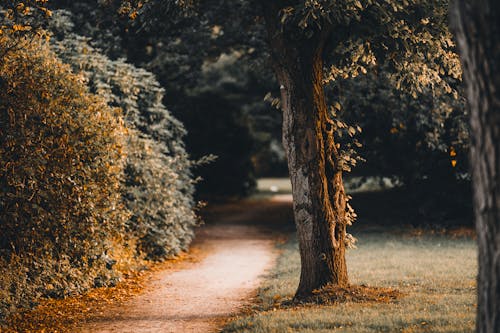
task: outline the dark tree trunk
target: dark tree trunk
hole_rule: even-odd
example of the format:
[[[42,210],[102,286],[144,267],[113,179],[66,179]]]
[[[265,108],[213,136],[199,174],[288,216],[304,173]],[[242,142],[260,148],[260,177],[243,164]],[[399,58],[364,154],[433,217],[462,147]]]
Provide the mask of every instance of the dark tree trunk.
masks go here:
[[[311,37],[307,39],[301,31],[281,31],[278,13],[279,9],[275,1],[266,1],[264,12],[269,35],[272,62],[280,85],[283,116],[283,142],[287,155],[293,194],[295,223],[297,227],[301,259],[301,271],[300,282],[296,295],[297,300],[311,295],[312,291],[328,284],[348,287],[348,279],[345,257],[346,221],[346,199],[342,179],[342,169],[338,152],[334,139],[333,126],[326,103],[323,86],[323,48],[330,29],[325,25]]]
[[[452,8],[452,19],[462,61],[471,121],[471,159],[474,193],[474,214],[478,238],[479,256],[477,332],[500,333],[500,3],[496,0],[476,0],[472,1],[458,0]]]

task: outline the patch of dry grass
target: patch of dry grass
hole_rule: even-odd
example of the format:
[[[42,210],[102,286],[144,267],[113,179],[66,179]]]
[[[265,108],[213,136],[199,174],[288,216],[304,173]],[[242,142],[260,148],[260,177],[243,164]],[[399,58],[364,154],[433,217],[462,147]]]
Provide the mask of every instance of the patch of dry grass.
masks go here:
[[[318,290],[314,290],[312,295],[302,301],[308,303],[331,305],[339,304],[348,302],[357,303],[386,303],[395,302],[404,295],[397,289],[389,288],[372,287],[364,285],[351,285],[347,287],[341,287],[332,285],[328,285]]]
[[[248,315],[237,318],[225,327],[224,332],[267,333],[296,332],[306,333],[333,332],[448,332],[453,333],[474,331],[476,305],[476,295],[475,281],[477,266],[475,242],[471,238],[424,234],[415,236],[383,232],[371,233],[366,232],[355,235],[359,238],[358,249],[349,251],[347,260],[352,284],[375,286],[382,288],[394,288],[403,293],[403,297],[386,302],[358,302],[348,299],[332,305],[281,306],[291,301],[298,283],[300,264],[296,241],[293,239],[283,246],[283,252],[278,261],[278,265],[268,277],[259,293],[260,303],[253,308]]]

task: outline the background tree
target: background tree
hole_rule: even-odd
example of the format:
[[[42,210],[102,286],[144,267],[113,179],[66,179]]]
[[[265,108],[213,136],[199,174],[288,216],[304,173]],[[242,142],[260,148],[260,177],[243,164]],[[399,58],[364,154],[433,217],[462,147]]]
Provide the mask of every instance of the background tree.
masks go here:
[[[459,225],[472,225],[472,205],[468,158],[469,136],[468,116],[466,111],[459,80],[450,76],[448,79],[457,90],[459,98],[442,91],[437,87],[433,89],[426,88],[413,97],[411,92],[398,88],[391,78],[391,71],[382,65],[375,70],[355,78],[339,79],[326,87],[327,95],[339,100],[338,118],[349,124],[357,124],[364,130],[355,137],[362,146],[356,148],[358,154],[364,158],[366,162],[358,164],[350,174],[355,179],[349,179],[349,184],[363,184],[370,181],[368,177],[376,177],[385,185],[388,177],[397,187],[386,190],[387,195],[394,195],[399,203],[393,202],[395,214],[403,220],[416,226],[446,227],[455,227]],[[370,194],[353,194],[353,203],[359,206],[358,199],[362,200]],[[348,144],[349,136],[339,137],[342,145]],[[385,220],[389,219],[385,213]]]
[[[269,128],[270,123],[266,114],[275,111],[261,98],[274,87],[271,72],[264,66],[255,63],[263,62],[258,55],[263,39],[254,38],[254,42],[241,43],[242,33],[232,33],[240,30],[240,26],[226,27],[218,26],[214,16],[223,15],[214,9],[208,12],[201,9],[209,5],[203,2],[202,7],[190,8],[167,2],[150,1],[140,8],[140,14],[131,21],[130,17],[138,8],[120,1],[101,2],[94,0],[64,1],[52,1],[52,9],[63,8],[71,12],[76,33],[89,37],[89,44],[101,50],[112,59],[123,57],[137,66],[145,68],[154,73],[167,92],[163,101],[175,116],[184,123],[188,132],[194,134],[187,136],[187,150],[195,160],[209,154],[218,154],[218,159],[212,163],[198,167],[196,173],[206,180],[197,185],[198,194],[206,198],[216,196],[220,197],[248,195],[255,188],[255,176],[252,156],[269,146],[270,139],[261,127]],[[203,119],[209,113],[217,122],[217,126],[205,126]],[[274,130],[279,129],[279,121],[274,121]],[[257,59],[252,63],[249,59]]]
[[[491,333],[500,331],[500,188],[500,111],[499,107],[500,95],[500,42],[500,3],[486,0],[472,2],[456,0],[452,9],[456,36],[462,60],[465,79],[467,100],[470,109],[471,135],[471,160],[474,201],[474,214],[478,238],[479,251],[478,300],[477,331]]]

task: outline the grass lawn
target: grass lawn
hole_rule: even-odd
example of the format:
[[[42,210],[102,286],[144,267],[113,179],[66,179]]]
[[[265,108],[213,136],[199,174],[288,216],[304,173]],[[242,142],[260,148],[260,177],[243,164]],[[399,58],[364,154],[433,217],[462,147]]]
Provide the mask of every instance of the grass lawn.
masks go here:
[[[387,230],[361,231],[355,235],[358,239],[358,248],[348,252],[348,265],[351,282],[353,284],[396,288],[405,295],[393,303],[347,303],[332,305],[307,305],[288,307],[280,304],[292,298],[298,283],[300,264],[296,239],[292,235],[289,241],[281,246],[282,253],[275,268],[267,277],[259,293],[259,304],[246,316],[236,318],[225,327],[223,332],[260,332],[264,333],[283,332],[354,332],[358,333],[367,332],[473,332],[475,325],[476,297],[475,279],[477,268],[476,248],[475,241],[469,238],[454,238],[443,235],[429,235],[409,236],[408,234],[391,232]]]

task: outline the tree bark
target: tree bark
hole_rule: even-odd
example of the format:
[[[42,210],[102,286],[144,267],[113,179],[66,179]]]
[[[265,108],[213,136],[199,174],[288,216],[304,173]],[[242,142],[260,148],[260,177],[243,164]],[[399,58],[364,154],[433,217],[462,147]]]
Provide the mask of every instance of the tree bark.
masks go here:
[[[327,108],[323,85],[323,48],[331,29],[325,24],[308,39],[300,30],[283,31],[279,19],[279,8],[274,1],[267,1],[264,10],[273,66],[280,85],[283,117],[283,144],[286,151],[292,187],[294,212],[301,257],[301,276],[295,299],[301,299],[311,295],[314,290],[329,284],[345,287],[349,285],[345,258],[346,238],[346,197],[343,185],[341,160],[334,139],[334,127]]]
[[[471,160],[474,194],[474,215],[478,238],[479,258],[477,326],[477,331],[483,333],[500,333],[500,3],[496,0],[477,0],[471,1],[457,0],[452,7],[453,30],[456,36],[462,61],[467,97],[470,110],[471,138]]]

